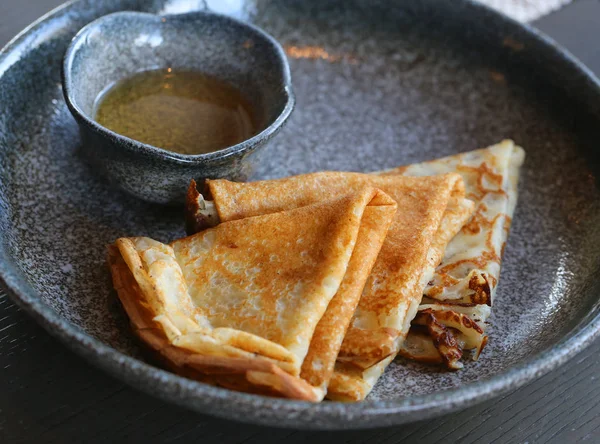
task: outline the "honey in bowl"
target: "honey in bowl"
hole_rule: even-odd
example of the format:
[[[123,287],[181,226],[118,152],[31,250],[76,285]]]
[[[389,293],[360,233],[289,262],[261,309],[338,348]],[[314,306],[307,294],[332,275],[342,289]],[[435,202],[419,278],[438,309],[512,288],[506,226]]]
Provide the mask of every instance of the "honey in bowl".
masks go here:
[[[169,68],[142,72],[136,74],[109,87],[96,99],[94,117],[98,123],[117,133],[135,140],[174,152],[188,155],[208,153],[226,148],[248,139],[256,134],[256,127],[249,103],[238,89],[219,79],[196,71],[177,70]]]

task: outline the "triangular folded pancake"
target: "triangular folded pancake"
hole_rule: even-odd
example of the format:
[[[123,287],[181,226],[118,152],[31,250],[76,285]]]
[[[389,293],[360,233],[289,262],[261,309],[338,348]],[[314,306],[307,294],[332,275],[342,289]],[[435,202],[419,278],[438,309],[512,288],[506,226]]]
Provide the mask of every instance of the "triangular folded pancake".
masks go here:
[[[382,192],[369,186],[328,200],[289,210],[222,223],[213,228],[167,245],[147,238],[121,238],[109,247],[109,259],[115,287],[137,335],[161,356],[172,369],[184,375],[238,390],[315,401],[323,399],[344,332],[336,336],[335,323],[347,326],[396,209],[396,203]],[[349,296],[348,301],[337,298],[339,292]]]
[[[437,268],[433,278],[426,287],[424,300],[401,352],[405,356],[426,362],[443,362],[450,368],[455,369],[463,367],[459,361],[463,350],[472,349],[472,358],[477,359],[487,340],[484,332],[500,274],[501,260],[517,198],[517,189],[519,169],[524,160],[524,151],[509,140],[487,148],[431,161],[398,168],[380,174],[423,176],[453,172],[459,173],[464,181],[468,198],[476,202],[476,209],[471,219],[449,243],[442,262]],[[434,342],[440,345],[436,350]]]
[[[407,333],[422,297],[423,290],[441,259],[446,245],[473,212],[473,203],[465,199],[464,188],[460,174],[448,174],[428,177],[380,176],[356,173],[325,172],[302,175],[275,180],[244,183],[236,183],[223,180],[207,181],[206,197],[214,200],[206,201],[191,186],[188,197],[187,226],[193,231],[203,228],[207,225],[300,207],[371,186],[378,187],[398,203],[398,210],[376,261],[340,350],[336,371],[331,380],[327,396],[332,399],[361,400],[367,395],[387,365],[393,358]]]

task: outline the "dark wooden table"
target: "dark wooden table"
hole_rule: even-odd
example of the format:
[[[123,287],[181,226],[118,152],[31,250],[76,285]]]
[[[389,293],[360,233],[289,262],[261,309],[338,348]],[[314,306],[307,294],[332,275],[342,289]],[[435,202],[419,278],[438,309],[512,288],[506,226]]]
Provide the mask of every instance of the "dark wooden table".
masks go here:
[[[4,295],[0,293],[0,443],[149,442],[255,443],[288,442],[355,442],[398,443],[402,442],[489,443],[572,443],[580,440],[600,444],[600,340],[565,366],[512,393],[457,413],[401,427],[353,432],[302,432],[246,425],[201,415],[170,405],[134,390],[90,366],[66,349],[32,321]],[[534,24],[567,47],[593,70],[600,74],[600,0],[577,0],[572,4]],[[23,27],[63,0],[0,0],[0,46],[7,41]]]

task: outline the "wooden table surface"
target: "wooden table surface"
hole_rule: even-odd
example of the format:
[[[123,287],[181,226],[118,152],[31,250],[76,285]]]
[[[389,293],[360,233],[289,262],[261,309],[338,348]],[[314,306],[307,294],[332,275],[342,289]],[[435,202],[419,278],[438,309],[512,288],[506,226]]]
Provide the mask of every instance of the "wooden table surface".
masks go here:
[[[60,344],[32,321],[4,295],[0,293],[0,443],[157,442],[247,443],[344,442],[402,443],[407,442],[430,443],[474,443],[570,443],[580,441],[600,444],[600,340],[594,344],[566,365],[512,393],[457,413],[401,427],[347,432],[304,432],[255,426],[203,416],[169,404],[136,391],[87,364]],[[594,71],[600,75],[600,0],[577,0],[565,8],[533,23],[568,48]],[[23,27],[58,4],[62,0],[0,0],[0,46],[6,42]]]

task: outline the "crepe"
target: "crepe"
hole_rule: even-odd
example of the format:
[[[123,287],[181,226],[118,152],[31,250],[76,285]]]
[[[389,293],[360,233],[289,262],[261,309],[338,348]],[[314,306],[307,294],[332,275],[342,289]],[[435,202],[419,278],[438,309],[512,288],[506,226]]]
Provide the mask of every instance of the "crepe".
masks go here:
[[[519,169],[524,160],[524,150],[509,139],[498,144],[482,149],[431,161],[393,169],[382,174],[418,176],[456,172],[462,176],[466,189],[467,197],[476,203],[476,210],[472,217],[448,245],[442,262],[424,291],[425,297],[401,351],[404,356],[425,362],[443,362],[448,368],[457,369],[462,367],[460,360],[463,350],[471,350],[471,358],[477,359],[488,340],[484,333],[500,275],[501,261],[518,195],[517,189]]]
[[[410,322],[415,315],[426,284],[431,278],[437,264],[441,261],[446,245],[470,216],[474,208],[473,203],[465,198],[464,185],[460,175],[453,173],[428,177],[407,177],[399,175],[378,176],[356,173],[322,172],[266,181],[238,183],[221,180],[207,181],[204,197],[197,192],[193,183],[188,193],[186,223],[192,232],[213,224],[300,207],[372,186],[382,190],[398,203],[398,209],[361,297],[339,353],[338,361],[327,392],[327,398],[354,401],[364,399],[386,367],[396,354],[410,327]]]
[[[319,402],[323,398],[343,336],[335,324],[347,325],[396,211],[396,203],[384,193],[371,187],[364,187],[329,200],[284,211],[230,221],[167,245],[148,238],[121,238],[109,247],[109,260],[115,288],[129,317],[135,333],[175,371],[186,376],[237,390]],[[340,300],[339,293],[347,296]]]

